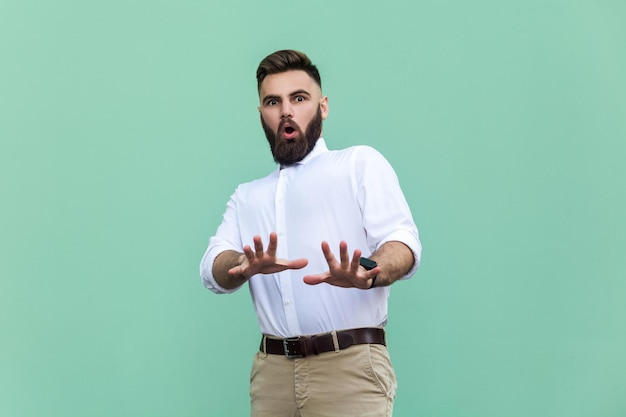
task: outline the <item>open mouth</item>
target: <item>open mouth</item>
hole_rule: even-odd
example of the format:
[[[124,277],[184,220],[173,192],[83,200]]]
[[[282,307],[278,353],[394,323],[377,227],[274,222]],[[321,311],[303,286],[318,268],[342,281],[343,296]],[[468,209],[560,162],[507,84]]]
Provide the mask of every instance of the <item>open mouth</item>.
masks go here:
[[[286,139],[294,139],[297,135],[297,130],[293,127],[289,125],[286,125],[282,130],[282,136]]]

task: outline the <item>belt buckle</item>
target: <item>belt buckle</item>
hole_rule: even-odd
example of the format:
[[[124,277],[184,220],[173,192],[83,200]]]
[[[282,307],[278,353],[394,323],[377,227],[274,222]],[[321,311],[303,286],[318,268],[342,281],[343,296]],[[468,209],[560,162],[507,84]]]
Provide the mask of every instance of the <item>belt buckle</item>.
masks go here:
[[[298,347],[302,348],[301,339],[300,337],[294,337],[288,338],[283,339],[284,355],[289,359],[305,358],[303,357],[307,356],[303,353],[301,348],[299,353],[295,353],[295,347],[300,346]]]

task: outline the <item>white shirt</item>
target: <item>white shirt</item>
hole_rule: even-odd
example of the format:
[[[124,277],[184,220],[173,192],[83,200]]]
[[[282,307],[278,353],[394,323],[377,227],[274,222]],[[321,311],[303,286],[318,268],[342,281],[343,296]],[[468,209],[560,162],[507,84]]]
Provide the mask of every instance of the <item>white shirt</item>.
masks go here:
[[[321,137],[311,152],[299,163],[278,169],[264,178],[240,185],[231,197],[216,235],[210,239],[208,248],[201,262],[200,271],[204,286],[216,293],[227,293],[235,291],[222,288],[212,276],[212,267],[216,256],[227,249],[242,252],[245,245],[253,246],[252,236],[260,235],[266,248],[271,231],[278,234],[277,257],[287,259],[307,258],[309,262],[306,268],[265,275],[255,275],[248,281],[261,332],[268,335],[287,337],[315,334],[351,328],[385,326],[387,319],[387,304],[390,287],[378,287],[368,290],[335,287],[327,284],[309,285],[303,282],[303,276],[328,271],[328,266],[321,249],[321,242],[326,240],[335,256],[339,258],[339,242],[346,240],[350,255],[358,247],[366,258],[387,241],[401,241],[413,251],[415,262],[412,269],[403,279],[412,276],[419,264],[421,249],[418,232],[394,171],[384,157],[371,147],[359,146],[331,152]]]

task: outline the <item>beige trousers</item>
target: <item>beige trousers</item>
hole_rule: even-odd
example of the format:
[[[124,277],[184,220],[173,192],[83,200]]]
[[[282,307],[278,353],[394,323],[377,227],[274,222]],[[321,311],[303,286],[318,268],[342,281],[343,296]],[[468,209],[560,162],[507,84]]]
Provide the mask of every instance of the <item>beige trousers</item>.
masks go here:
[[[251,399],[251,417],[391,417],[397,383],[386,346],[368,344],[352,346],[339,352],[329,352],[298,359],[289,359],[281,355],[266,354],[261,351],[255,355],[251,375],[250,393]]]

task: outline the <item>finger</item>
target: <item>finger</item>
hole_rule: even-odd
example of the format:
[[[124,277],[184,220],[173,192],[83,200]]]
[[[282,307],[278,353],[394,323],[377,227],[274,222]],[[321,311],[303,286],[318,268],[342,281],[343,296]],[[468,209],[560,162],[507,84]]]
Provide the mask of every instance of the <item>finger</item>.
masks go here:
[[[357,249],[356,249],[353,254],[352,260],[351,263],[351,271],[355,273],[358,269],[360,265],[361,250]]]
[[[269,242],[267,250],[267,254],[271,257],[275,257],[276,256],[277,244],[277,234],[273,232],[269,234]]]
[[[290,268],[293,269],[300,269],[306,267],[308,264],[308,259],[304,258],[300,258],[300,259],[293,260],[290,265]]]
[[[322,274],[307,275],[303,277],[303,280],[306,284],[311,285],[317,285],[326,282],[331,276],[329,272],[326,272]]]
[[[263,245],[262,240],[260,236],[254,236],[254,238],[253,238],[256,255],[256,256],[260,258],[263,257]]]
[[[285,267],[285,269],[299,269],[303,268],[308,264],[308,260],[305,258],[299,258],[301,259],[292,260],[292,261],[284,259],[277,259],[275,262],[276,265]]]
[[[284,259],[276,259],[275,264],[281,266],[285,266],[285,267],[289,266],[289,265],[291,261]]]
[[[349,256],[347,243],[345,241],[341,241],[339,246],[341,267],[345,269],[348,267],[350,261]]]
[[[254,253],[249,245],[245,245],[243,249],[244,253],[245,256],[250,264],[254,259]]]
[[[329,272],[328,273],[316,275],[311,275],[303,277],[303,281],[307,284],[312,285],[317,285],[323,283],[334,286],[338,287],[347,288],[354,287],[350,282],[339,279],[335,279],[331,276]]]
[[[336,260],[330,248],[329,244],[325,241],[323,241],[322,244],[322,251],[326,260],[329,265],[329,266],[333,266],[336,262]]]
[[[368,271],[366,271],[370,274],[368,278],[368,279],[373,278],[378,275],[381,271],[381,268],[378,266]]]

